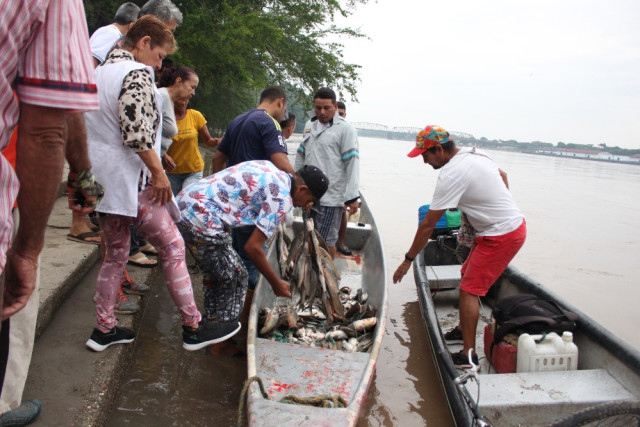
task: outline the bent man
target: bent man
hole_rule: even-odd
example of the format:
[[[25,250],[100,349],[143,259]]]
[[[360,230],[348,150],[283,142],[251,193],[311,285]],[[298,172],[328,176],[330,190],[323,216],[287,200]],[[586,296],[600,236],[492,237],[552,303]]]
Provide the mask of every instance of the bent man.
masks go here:
[[[412,158],[421,155],[425,163],[440,171],[430,208],[419,226],[410,249],[405,255],[405,259],[396,270],[393,277],[394,283],[399,282],[408,271],[414,258],[426,245],[438,221],[447,209],[458,207],[475,231],[474,245],[461,270],[462,278],[460,285],[460,325],[445,334],[445,340],[452,342],[463,342],[463,351],[451,355],[455,365],[462,368],[469,368],[468,351],[472,350],[472,359],[476,365],[478,360],[475,350],[476,331],[479,314],[478,296],[484,296],[522,246],[526,237],[526,223],[522,214],[508,190],[506,176],[486,154],[474,148],[458,148],[445,130],[437,126],[428,126],[417,135],[415,148],[407,155]]]
[[[250,226],[255,227],[243,248],[253,264],[271,285],[276,296],[291,297],[288,283],[280,278],[269,265],[263,247],[266,241],[275,231],[278,225],[294,206],[308,209],[324,195],[330,182],[320,169],[310,166],[304,167],[294,174],[285,173],[269,161],[249,161],[238,164],[201,180],[184,189],[176,196],[181,213],[181,220],[178,226],[203,275],[204,307],[207,318],[219,322],[236,322],[240,317],[248,284],[248,272],[242,260],[232,245],[232,239],[227,230]],[[211,353],[233,354],[237,352],[228,341],[211,347]]]

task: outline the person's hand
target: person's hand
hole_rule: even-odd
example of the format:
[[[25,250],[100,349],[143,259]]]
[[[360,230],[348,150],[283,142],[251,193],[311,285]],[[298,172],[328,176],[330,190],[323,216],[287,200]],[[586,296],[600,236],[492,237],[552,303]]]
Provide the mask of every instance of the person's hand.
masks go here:
[[[165,170],[169,172],[171,172],[176,169],[177,166],[175,162],[172,158],[172,157],[165,153],[162,157],[162,162]]]
[[[393,284],[397,283],[402,280],[402,279],[407,273],[411,266],[411,262],[407,260],[404,260],[398,267],[394,273],[393,278]]]
[[[358,211],[359,207],[359,203],[357,200],[349,204],[345,205],[347,211],[350,217],[351,216],[353,215]]]
[[[104,195],[104,188],[96,180],[90,168],[79,172],[69,171],[66,188],[69,206],[69,208],[75,212],[85,215],[93,211]]]
[[[36,281],[38,264],[38,256],[24,255],[20,254],[12,248],[7,253],[7,258],[4,272],[5,276],[4,293],[4,298],[2,310],[2,320],[9,318],[25,307],[36,285]]]
[[[173,195],[172,192],[170,183],[164,171],[158,173],[152,174],[152,191],[149,199],[154,203],[159,203],[160,205],[164,205],[171,201]]]
[[[289,283],[287,281],[280,279],[278,279],[276,283],[271,283],[272,289],[275,295],[279,297],[282,297],[291,298],[290,287]]]

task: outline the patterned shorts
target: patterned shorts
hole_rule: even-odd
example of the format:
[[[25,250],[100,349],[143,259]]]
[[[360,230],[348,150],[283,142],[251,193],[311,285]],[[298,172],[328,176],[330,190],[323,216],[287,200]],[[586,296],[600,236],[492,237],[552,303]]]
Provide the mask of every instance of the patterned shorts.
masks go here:
[[[310,216],[314,219],[315,227],[326,243],[330,247],[335,247],[338,239],[339,229],[341,224],[342,216],[344,209],[343,207],[319,206],[316,213],[313,209]]]
[[[231,322],[239,319],[244,303],[248,282],[248,273],[240,257],[233,248],[231,236],[226,232],[212,237],[195,232],[189,223],[184,221],[177,224],[178,228],[182,234],[186,245],[190,250],[196,261],[203,275],[204,308],[205,315],[208,319],[223,322]]]

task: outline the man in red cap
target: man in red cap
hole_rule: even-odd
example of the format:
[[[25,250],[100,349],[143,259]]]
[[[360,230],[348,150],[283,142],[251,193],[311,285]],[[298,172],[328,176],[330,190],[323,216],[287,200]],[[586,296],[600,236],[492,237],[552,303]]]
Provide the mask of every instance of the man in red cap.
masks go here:
[[[509,192],[506,176],[486,154],[474,148],[458,148],[447,131],[437,126],[428,126],[416,136],[416,146],[407,156],[412,157],[422,156],[424,162],[440,171],[430,208],[418,228],[412,244],[403,261],[394,273],[393,279],[396,284],[408,271],[414,258],[426,245],[438,221],[447,209],[458,207],[475,231],[472,250],[461,269],[462,279],[460,285],[460,325],[445,334],[445,340],[450,343],[464,343],[463,351],[451,355],[455,365],[462,368],[469,368],[468,351],[473,350],[472,359],[476,365],[478,361],[475,351],[476,330],[479,316],[478,296],[484,296],[522,246],[526,237],[526,221]]]

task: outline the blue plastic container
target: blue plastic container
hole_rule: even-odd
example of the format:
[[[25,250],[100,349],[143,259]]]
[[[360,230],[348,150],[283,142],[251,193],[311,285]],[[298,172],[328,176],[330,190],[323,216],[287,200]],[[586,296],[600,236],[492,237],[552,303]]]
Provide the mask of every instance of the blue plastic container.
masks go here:
[[[424,205],[419,208],[419,224],[422,222],[430,206],[429,204],[425,205]],[[446,215],[443,214],[436,224],[436,229],[445,228],[447,228],[447,222]]]

